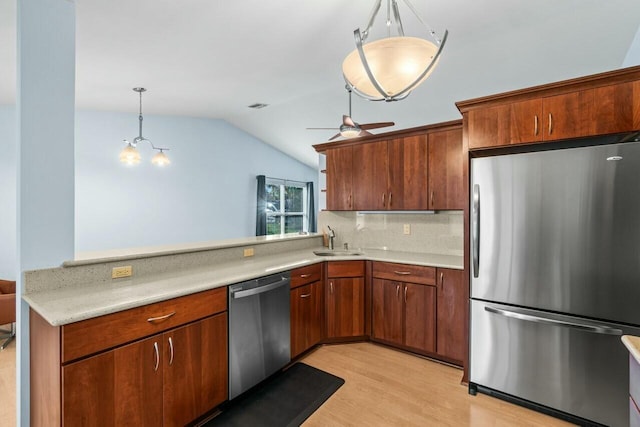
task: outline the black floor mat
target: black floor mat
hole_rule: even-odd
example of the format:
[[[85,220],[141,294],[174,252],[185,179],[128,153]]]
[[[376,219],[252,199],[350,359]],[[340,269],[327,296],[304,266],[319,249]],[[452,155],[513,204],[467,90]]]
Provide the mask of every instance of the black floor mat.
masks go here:
[[[345,381],[340,378],[302,363],[297,363],[285,371],[271,378],[230,402],[227,407],[223,409],[222,413],[206,423],[203,427],[235,426],[240,427],[289,427],[298,426],[325,402]]]

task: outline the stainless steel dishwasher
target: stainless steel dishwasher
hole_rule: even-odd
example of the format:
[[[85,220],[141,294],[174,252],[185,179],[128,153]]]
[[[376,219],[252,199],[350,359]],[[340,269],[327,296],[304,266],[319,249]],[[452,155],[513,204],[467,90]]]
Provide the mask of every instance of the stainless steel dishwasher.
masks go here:
[[[283,367],[290,362],[290,272],[285,272],[229,286],[229,399],[233,399]]]

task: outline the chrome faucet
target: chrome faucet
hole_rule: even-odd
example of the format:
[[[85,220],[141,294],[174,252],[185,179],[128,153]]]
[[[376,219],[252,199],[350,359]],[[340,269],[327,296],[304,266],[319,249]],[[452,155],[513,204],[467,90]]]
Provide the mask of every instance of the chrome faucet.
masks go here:
[[[335,231],[332,229],[327,224],[327,227],[329,231],[328,238],[329,236],[329,249],[332,250],[334,249],[334,240],[336,236]]]

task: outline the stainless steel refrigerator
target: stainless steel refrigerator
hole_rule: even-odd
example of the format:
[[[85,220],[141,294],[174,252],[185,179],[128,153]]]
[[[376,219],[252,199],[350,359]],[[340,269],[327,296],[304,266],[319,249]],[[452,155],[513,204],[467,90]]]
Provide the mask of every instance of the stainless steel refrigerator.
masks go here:
[[[613,426],[629,426],[628,379],[628,355],[620,339],[621,334],[640,335],[640,142],[622,143],[475,158],[471,162],[471,242],[470,393],[480,391],[516,401],[582,424],[590,422]]]

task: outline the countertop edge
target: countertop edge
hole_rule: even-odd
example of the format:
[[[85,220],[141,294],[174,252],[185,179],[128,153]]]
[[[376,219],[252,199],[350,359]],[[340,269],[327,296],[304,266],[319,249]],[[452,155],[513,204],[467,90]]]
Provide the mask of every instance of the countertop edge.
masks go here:
[[[627,348],[629,352],[635,359],[638,364],[640,364],[640,337],[629,335],[624,335],[621,339],[624,344]]]

